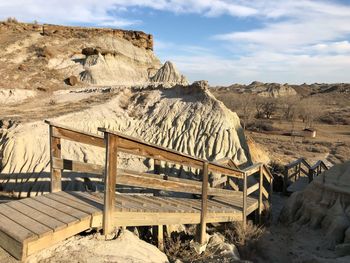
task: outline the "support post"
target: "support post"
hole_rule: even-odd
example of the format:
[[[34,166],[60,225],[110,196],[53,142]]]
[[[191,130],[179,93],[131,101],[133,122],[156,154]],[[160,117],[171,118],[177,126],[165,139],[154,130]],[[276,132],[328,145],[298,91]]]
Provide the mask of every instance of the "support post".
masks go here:
[[[163,225],[156,225],[158,226],[153,226],[153,236],[157,241],[158,249],[162,251],[164,251],[164,238]]]
[[[50,167],[51,175],[50,188],[50,192],[53,193],[58,192],[62,190],[62,180],[61,182],[62,173],[61,169],[53,168],[53,158],[61,158],[61,139],[53,136],[53,129],[56,129],[51,125],[49,126],[50,146],[50,163],[51,169]]]
[[[244,231],[246,229],[247,217],[247,175],[248,174],[244,173],[243,188],[243,200],[242,217],[242,223]]]
[[[287,195],[287,191],[288,175],[288,169],[286,166],[284,172],[283,187],[283,191],[284,195]]]
[[[208,163],[204,161],[203,165],[202,178],[202,191],[201,210],[201,216],[200,221],[199,232],[197,238],[198,239],[200,244],[205,244],[207,240],[206,239],[206,231],[207,211],[207,205],[208,199],[207,201],[208,195]]]
[[[109,133],[105,133],[106,154],[105,167],[105,185],[104,200],[103,223],[103,232],[105,236],[109,235],[113,232],[115,227],[113,219],[113,214],[115,207],[115,191],[117,168],[117,136]]]
[[[261,218],[263,207],[263,176],[264,178],[263,171],[263,165],[260,166],[259,175],[259,193],[258,210],[258,223],[261,224]]]
[[[160,174],[161,170],[161,161],[157,159],[154,159],[154,174]]]

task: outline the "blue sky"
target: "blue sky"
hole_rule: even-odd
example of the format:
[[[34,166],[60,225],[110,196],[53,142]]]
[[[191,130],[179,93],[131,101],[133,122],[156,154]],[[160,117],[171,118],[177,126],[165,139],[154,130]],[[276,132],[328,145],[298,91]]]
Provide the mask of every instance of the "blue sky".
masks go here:
[[[14,0],[8,1],[0,0],[0,20],[12,16],[20,20],[29,22],[35,20],[45,23],[110,27],[141,30],[154,35],[155,43],[155,52],[162,62],[169,60],[175,63],[178,69],[188,77],[190,81],[205,79],[212,85],[239,83],[249,83],[255,80],[266,82],[298,83],[327,82],[350,82],[350,1],[298,0],[152,0],[99,0]]]

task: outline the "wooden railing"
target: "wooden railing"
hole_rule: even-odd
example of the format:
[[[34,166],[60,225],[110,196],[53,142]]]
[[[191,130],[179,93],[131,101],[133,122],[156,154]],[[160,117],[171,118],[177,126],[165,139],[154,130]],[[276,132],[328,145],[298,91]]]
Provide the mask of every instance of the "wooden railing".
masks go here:
[[[201,206],[200,227],[198,238],[201,243],[205,242],[206,232],[205,234],[206,225],[208,196],[217,196],[232,197],[237,196],[237,191],[242,191],[243,198],[242,209],[242,222],[245,227],[247,215],[252,212],[247,209],[247,197],[259,190],[258,207],[259,219],[263,209],[263,198],[271,199],[273,177],[266,166],[262,164],[253,165],[244,170],[240,170],[233,164],[223,164],[211,162],[156,145],[144,142],[135,138],[103,128],[97,129],[105,135],[101,136],[84,132],[47,121],[50,130],[51,168],[51,192],[61,191],[61,171],[66,170],[96,174],[104,177],[105,190],[104,195],[103,230],[106,235],[112,232],[116,226],[113,217],[115,205],[115,184],[170,191],[201,195]],[[106,157],[104,165],[90,164],[62,158],[61,153],[61,139],[67,140],[104,148]],[[155,160],[154,161],[154,173],[145,173],[117,168],[117,152],[122,152]],[[162,162],[177,164],[201,170],[202,181],[184,179],[158,174]],[[229,189],[215,188],[216,184],[212,180],[209,184],[209,173],[221,174]],[[259,182],[248,187],[248,177],[259,172]],[[233,179],[242,182],[241,187],[233,182]],[[264,180],[270,185],[270,189],[266,190]]]
[[[292,178],[294,177],[294,181],[297,181],[301,176],[303,174],[308,177],[310,183],[316,176],[317,176],[321,174],[323,171],[328,170],[328,168],[322,160],[317,161],[314,165],[311,166],[306,160],[305,158],[300,158],[296,160],[286,165],[285,164],[284,177],[284,182],[283,189],[284,193],[287,193],[288,181]],[[292,173],[289,172],[292,171]]]

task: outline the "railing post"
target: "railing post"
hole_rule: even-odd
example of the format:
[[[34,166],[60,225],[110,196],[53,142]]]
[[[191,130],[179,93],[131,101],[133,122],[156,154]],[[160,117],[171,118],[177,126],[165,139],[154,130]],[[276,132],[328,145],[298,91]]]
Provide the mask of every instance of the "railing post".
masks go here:
[[[308,173],[309,183],[311,183],[313,181],[314,171],[313,169],[309,168],[309,175]]]
[[[247,175],[248,174],[244,173],[243,184],[243,200],[242,217],[242,225],[244,230],[246,229],[247,217]]]
[[[115,225],[113,217],[115,206],[115,190],[117,170],[117,136],[106,132],[105,133],[106,154],[105,167],[105,185],[104,200],[103,223],[103,231],[105,236],[110,235],[114,230]]]
[[[50,190],[51,193],[58,192],[62,190],[62,180],[61,182],[62,173],[61,169],[53,168],[53,158],[61,158],[61,139],[53,136],[53,131],[54,127],[51,125],[49,126],[50,146],[50,169],[51,173]]]
[[[288,176],[288,171],[289,171],[286,165],[285,168],[284,172],[283,185],[283,192],[285,196],[287,194],[287,190]]]
[[[263,191],[263,176],[264,178],[263,171],[263,165],[261,165],[259,171],[259,192],[258,209],[258,219],[259,225],[261,222],[261,216],[263,208]]]
[[[201,211],[200,226],[198,235],[199,243],[201,244],[205,244],[207,240],[206,239],[206,231],[207,211],[207,205],[208,199],[207,201],[208,195],[208,162],[204,162],[203,164],[202,179],[203,177],[202,184],[202,194],[201,207]]]

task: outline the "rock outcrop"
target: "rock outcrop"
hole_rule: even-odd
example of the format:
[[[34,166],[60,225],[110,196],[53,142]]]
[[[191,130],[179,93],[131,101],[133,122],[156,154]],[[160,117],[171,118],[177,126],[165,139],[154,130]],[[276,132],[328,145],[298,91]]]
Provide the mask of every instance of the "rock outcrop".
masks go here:
[[[186,77],[179,73],[174,64],[167,60],[164,64],[151,79],[151,83],[152,82],[156,84],[161,84],[169,86],[172,86],[178,84],[183,85],[187,85],[189,84],[186,78]]]
[[[288,224],[292,223],[311,227],[312,228],[320,228],[325,232],[324,241],[329,248],[335,248],[341,244],[350,246],[350,161],[334,166],[319,176],[302,192],[296,192],[292,194],[282,211],[280,217],[281,221]]]
[[[214,160],[229,157],[239,164],[250,162],[248,149],[238,116],[229,110],[211,94],[205,82],[198,82],[189,86],[182,86],[178,85],[172,88],[165,88],[138,89],[122,88],[110,94],[110,100],[82,111],[78,111],[51,119],[56,122],[85,131],[96,133],[98,127],[104,127],[137,137],[149,142],[164,146],[181,152],[209,160]],[[3,136],[3,143],[0,150],[3,154],[2,167],[2,185],[4,190],[20,196],[35,195],[48,191],[49,161],[49,153],[48,126],[40,121],[20,124],[6,131]],[[65,141],[62,150],[63,156],[68,159],[100,164],[104,164],[104,150]],[[148,161],[129,156],[120,156],[120,166],[146,171],[152,166]],[[86,175],[66,174],[63,185],[65,189],[74,189],[84,187],[84,179]],[[186,177],[190,176],[184,167],[172,166],[169,171],[177,171],[177,176]],[[100,180],[100,178],[92,178],[88,176],[90,180]]]

